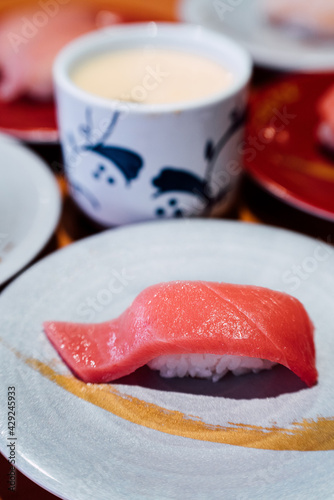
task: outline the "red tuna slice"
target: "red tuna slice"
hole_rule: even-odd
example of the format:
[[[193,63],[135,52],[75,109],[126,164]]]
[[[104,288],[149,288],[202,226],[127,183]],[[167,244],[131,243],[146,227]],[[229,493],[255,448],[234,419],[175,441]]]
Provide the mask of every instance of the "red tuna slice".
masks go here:
[[[117,318],[100,324],[81,324],[62,322],[44,322],[44,329],[49,339],[71,370],[85,382],[105,383],[129,374],[158,356],[191,353],[225,354],[266,359],[286,366],[311,387],[317,380],[313,334],[314,328],[304,307],[297,299],[284,293],[253,286],[195,281],[176,281],[151,286],[140,293],[129,308]]]

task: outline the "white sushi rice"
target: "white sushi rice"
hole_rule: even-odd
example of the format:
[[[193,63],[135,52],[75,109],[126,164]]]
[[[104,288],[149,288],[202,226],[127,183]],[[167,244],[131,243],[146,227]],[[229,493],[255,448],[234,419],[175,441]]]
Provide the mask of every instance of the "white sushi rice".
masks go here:
[[[228,355],[202,354],[182,354],[178,355],[163,355],[153,359],[147,364],[151,369],[160,371],[161,376],[167,378],[188,376],[209,379],[215,382],[222,378],[230,371],[237,376],[252,372],[257,373],[262,370],[271,369],[276,363],[258,358]]]

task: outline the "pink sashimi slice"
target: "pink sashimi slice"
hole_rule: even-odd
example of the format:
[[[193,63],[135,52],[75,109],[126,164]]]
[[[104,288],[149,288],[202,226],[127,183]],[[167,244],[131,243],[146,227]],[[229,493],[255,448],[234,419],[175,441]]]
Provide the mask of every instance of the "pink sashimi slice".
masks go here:
[[[328,0],[319,0],[315,1],[305,0],[260,0],[261,9],[270,20],[274,23],[286,25],[304,30],[307,33],[322,37],[332,37],[334,34],[334,5],[332,1]]]
[[[52,68],[54,60],[58,52],[68,43],[79,36],[103,26],[119,23],[123,20],[116,14],[99,9],[98,3],[93,7],[77,4],[60,5],[56,1],[52,11],[46,11],[42,6],[43,2],[39,2],[39,7],[33,6],[10,10],[1,16],[0,23],[0,100],[11,101],[22,96],[27,96],[44,101],[53,97]]]
[[[80,324],[64,322],[44,322],[44,330],[48,338],[71,370],[85,382],[98,383],[109,382],[129,374],[158,356],[195,353],[223,354],[260,358],[284,365],[296,374],[310,387],[317,382],[317,371],[315,366],[314,327],[303,305],[295,298],[287,294],[255,286],[196,281],[175,281],[151,286],[140,293],[129,308],[117,318],[100,324]]]

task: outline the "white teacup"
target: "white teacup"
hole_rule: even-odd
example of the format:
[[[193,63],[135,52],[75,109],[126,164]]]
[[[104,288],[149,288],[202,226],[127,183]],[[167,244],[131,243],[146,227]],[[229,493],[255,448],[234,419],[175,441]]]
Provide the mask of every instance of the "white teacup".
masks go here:
[[[54,67],[58,120],[67,177],[73,198],[87,215],[102,225],[112,226],[166,217],[212,215],[228,209],[234,196],[241,169],[241,154],[248,85],[251,74],[251,60],[247,53],[230,39],[197,26],[178,24],[162,24],[150,23],[117,26],[99,31],[79,38],[67,46],[58,56]],[[218,93],[188,102],[141,104],[103,98],[83,90],[72,81],[71,72],[80,62],[107,51],[115,51],[149,45],[200,54],[219,63],[233,73],[233,82]]]

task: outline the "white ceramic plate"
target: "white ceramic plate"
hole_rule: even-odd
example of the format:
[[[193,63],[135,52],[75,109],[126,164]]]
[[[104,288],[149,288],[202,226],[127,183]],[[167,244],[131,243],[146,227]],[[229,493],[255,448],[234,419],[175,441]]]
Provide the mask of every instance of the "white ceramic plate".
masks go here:
[[[308,40],[295,36],[283,29],[271,26],[267,21],[262,13],[256,0],[243,0],[239,1],[225,0],[181,0],[179,10],[179,18],[184,21],[202,25],[230,36],[243,45],[251,54],[257,64],[267,67],[282,70],[306,71],[334,69],[334,42],[330,41]]]
[[[108,231],[67,247],[33,266],[9,286],[0,297],[1,336],[0,345],[0,449],[8,458],[10,451],[7,445],[16,436],[14,453],[17,467],[33,480],[62,498],[74,500],[173,499],[308,499],[329,498],[334,489],[334,442],[333,438],[334,392],[333,358],[334,354],[334,310],[332,306],[334,291],[334,249],[319,242],[296,234],[263,226],[221,221],[189,220],[145,224]],[[304,304],[316,326],[317,365],[320,380],[314,388],[308,388],[288,370],[279,366],[270,371],[238,377],[228,376],[216,384],[192,379],[163,379],[145,367],[134,374],[109,385],[86,385],[73,377],[46,339],[42,329],[43,320],[102,321],[115,316],[125,309],[142,289],[151,284],[172,279],[199,279],[261,285],[294,293]],[[15,387],[16,425],[14,436],[9,435],[6,401],[8,387]]]
[[[4,135],[0,135],[0,154],[1,158],[0,167],[0,285],[12,277],[34,258],[47,242],[54,230],[59,218],[61,205],[61,199],[57,184],[44,162],[29,150],[13,139]]]

